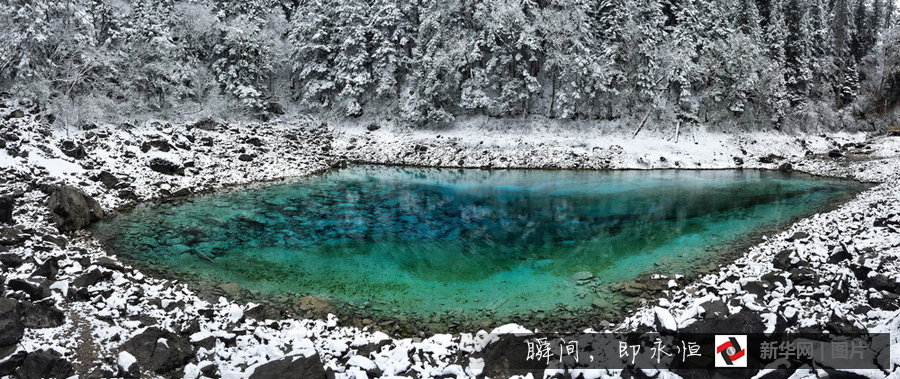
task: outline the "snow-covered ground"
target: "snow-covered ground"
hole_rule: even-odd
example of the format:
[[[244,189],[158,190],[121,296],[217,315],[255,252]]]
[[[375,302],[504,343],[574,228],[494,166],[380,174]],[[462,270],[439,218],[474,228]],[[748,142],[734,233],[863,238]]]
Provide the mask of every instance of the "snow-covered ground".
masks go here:
[[[806,136],[758,133],[735,136],[697,131],[682,134],[678,143],[648,131],[639,135],[544,129],[489,130],[469,126],[455,130],[419,131],[385,127],[370,132],[366,126],[328,126],[316,121],[234,125],[200,124],[195,127],[157,123],[134,125],[101,125],[89,130],[51,130],[26,112],[23,117],[0,121],[0,195],[15,195],[14,227],[0,225],[3,296],[30,304],[31,325],[14,348],[0,348],[0,375],[18,359],[86,377],[143,375],[169,377],[325,377],[327,370],[337,378],[394,377],[473,377],[486,374],[484,349],[493,339],[487,331],[403,339],[367,328],[346,327],[337,318],[267,320],[264,305],[238,303],[223,296],[215,299],[184,283],[150,276],[111,257],[87,231],[61,235],[48,218],[46,184],[65,183],[79,187],[97,200],[108,214],[141,201],[186,195],[236,185],[295,178],[349,162],[477,167],[632,168],[786,168],[881,183],[836,210],[809,218],[749,249],[744,256],[695,282],[668,288],[617,325],[584,325],[584,330],[643,330],[667,327],[687,328],[709,320],[707,309],[721,303],[729,314],[752,312],[766,331],[795,331],[827,324],[892,333],[894,371],[864,373],[869,376],[900,377],[900,314],[897,309],[900,245],[900,138],[845,134]],[[85,151],[67,156],[60,148],[67,139]],[[584,377],[622,376],[620,370],[583,372]],[[527,326],[503,325],[489,332],[527,331]],[[46,364],[47,349],[60,353],[61,359]],[[57,261],[58,272],[35,274]],[[10,113],[13,107],[0,109],[0,117]]]

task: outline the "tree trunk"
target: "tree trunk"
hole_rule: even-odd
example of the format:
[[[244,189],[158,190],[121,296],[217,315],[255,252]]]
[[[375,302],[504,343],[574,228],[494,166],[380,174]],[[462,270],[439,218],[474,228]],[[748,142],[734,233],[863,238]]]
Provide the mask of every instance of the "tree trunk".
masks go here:
[[[637,134],[641,131],[649,117],[650,113],[651,113],[652,109],[648,110],[641,122],[636,130],[633,135],[633,138],[636,138]]]
[[[675,141],[675,143],[678,143],[680,131],[680,127],[681,121],[677,121],[679,122],[676,122]]]
[[[556,117],[555,112],[555,100],[557,81],[557,76],[555,72],[552,75],[552,80],[551,101],[549,113],[549,117],[551,118],[555,118]]]

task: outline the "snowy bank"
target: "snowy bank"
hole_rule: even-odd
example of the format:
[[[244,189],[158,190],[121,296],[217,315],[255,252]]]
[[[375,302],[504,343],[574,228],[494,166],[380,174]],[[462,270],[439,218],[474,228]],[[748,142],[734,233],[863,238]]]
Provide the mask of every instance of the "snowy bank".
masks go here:
[[[740,314],[765,329],[796,331],[822,326],[887,331],[899,339],[897,257],[900,253],[900,195],[897,191],[900,139],[852,134],[796,136],[763,133],[738,136],[698,132],[674,142],[657,135],[621,136],[562,130],[492,131],[473,128],[436,132],[327,126],[314,122],[231,125],[208,121],[194,124],[92,125],[67,131],[50,129],[28,114],[1,121],[0,195],[12,199],[12,222],[0,225],[0,317],[8,321],[0,339],[0,375],[65,376],[255,377],[454,377],[503,376],[484,353],[494,339],[489,330],[400,338],[387,331],[346,326],[335,317],[274,319],[265,305],[233,301],[240,288],[203,289],[138,270],[109,255],[88,232],[60,233],[53,222],[46,200],[59,184],[80,188],[108,213],[154,199],[162,200],[238,185],[299,177],[351,162],[440,166],[610,169],[633,168],[752,168],[789,169],[882,183],[834,211],[811,217],[751,248],[743,257],[691,284],[672,280],[657,299],[637,308],[624,322],[614,325],[583,325],[594,330],[679,329]],[[499,325],[495,332],[524,332],[528,326]],[[590,376],[621,376],[618,370]],[[13,104],[7,104],[0,115],[9,114]]]

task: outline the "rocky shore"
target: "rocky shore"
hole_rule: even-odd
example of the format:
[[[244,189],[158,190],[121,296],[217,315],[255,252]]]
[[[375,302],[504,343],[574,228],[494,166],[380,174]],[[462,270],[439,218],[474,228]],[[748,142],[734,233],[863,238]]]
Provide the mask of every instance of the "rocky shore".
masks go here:
[[[253,298],[236,284],[205,288],[132,267],[105,250],[84,227],[95,221],[147,201],[164,201],[234,186],[296,178],[351,163],[408,164],[429,166],[609,169],[690,168],[759,168],[789,170],[881,183],[835,210],[802,220],[783,232],[769,236],[728,265],[710,267],[695,279],[656,277],[618,285],[619,291],[633,300],[634,311],[618,323],[585,321],[582,329],[599,331],[740,329],[746,333],[804,330],[892,332],[893,368],[862,374],[875,377],[897,376],[900,359],[900,273],[897,260],[900,250],[900,137],[854,135],[793,136],[763,133],[739,136],[698,132],[676,143],[653,133],[634,138],[586,131],[496,131],[465,128],[456,131],[418,132],[377,125],[345,126],[313,121],[233,124],[207,120],[178,126],[156,121],[137,125],[78,125],[66,129],[50,128],[34,104],[8,100],[0,110],[0,377],[135,377],[238,378],[485,377],[508,377],[489,332],[527,331],[530,325],[484,325],[484,330],[403,338],[399,332],[375,323],[368,325],[329,314],[329,304],[313,297],[290,299],[292,312],[287,314]],[[569,377],[636,376],[626,370],[596,370]],[[817,375],[794,366],[789,374]],[[671,375],[643,371],[639,376]]]

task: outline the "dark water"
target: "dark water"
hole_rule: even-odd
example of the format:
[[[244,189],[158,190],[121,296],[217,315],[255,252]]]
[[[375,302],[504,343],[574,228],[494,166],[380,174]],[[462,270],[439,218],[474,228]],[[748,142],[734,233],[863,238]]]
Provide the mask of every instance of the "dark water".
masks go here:
[[[476,317],[481,312],[510,315],[557,308],[560,303],[571,309],[588,309],[595,298],[604,296],[603,285],[632,278],[648,271],[664,271],[671,274],[687,272],[710,247],[739,241],[763,227],[808,214],[842,197],[867,187],[859,183],[768,171],[616,171],[466,170],[381,167],[354,167],[287,184],[199,197],[178,206],[146,205],[97,227],[96,232],[121,255],[178,273],[201,276],[217,282],[234,282],[261,293],[327,295],[352,305],[366,304],[375,312],[403,312],[422,315],[451,311]]]

